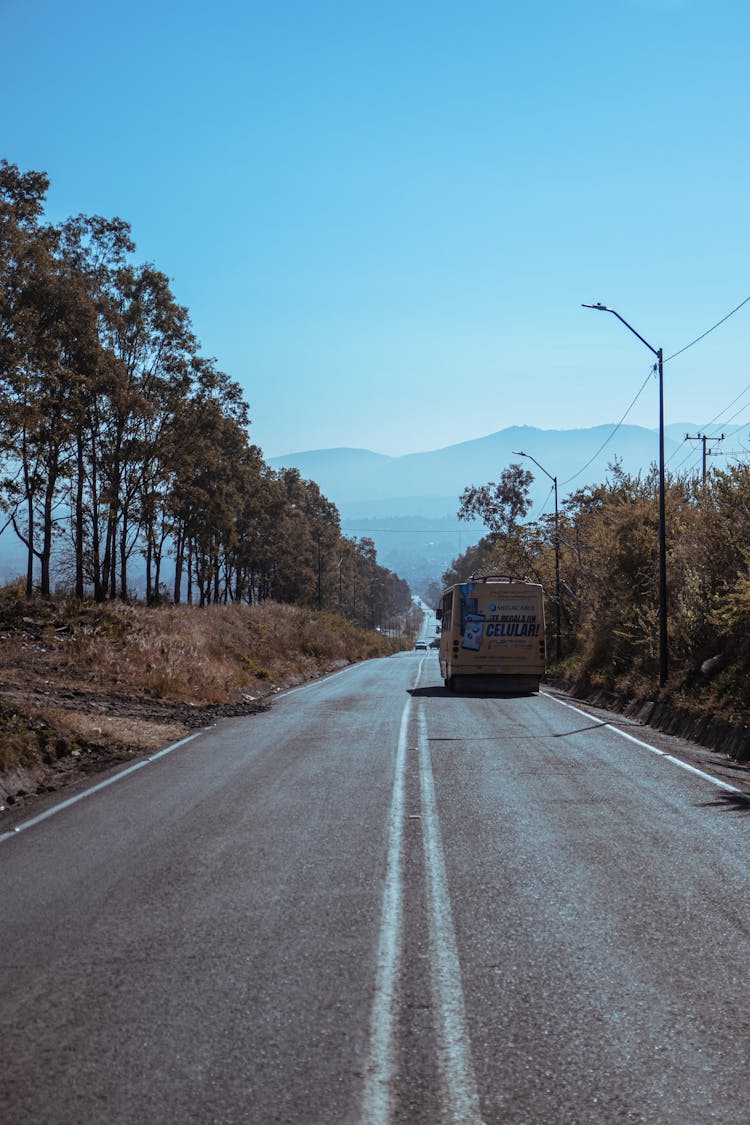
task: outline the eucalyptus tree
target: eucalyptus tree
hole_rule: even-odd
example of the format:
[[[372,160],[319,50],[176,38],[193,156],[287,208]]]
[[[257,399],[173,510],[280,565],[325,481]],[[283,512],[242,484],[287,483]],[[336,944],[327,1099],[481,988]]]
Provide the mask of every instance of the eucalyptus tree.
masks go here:
[[[26,595],[32,595],[36,560],[41,564],[40,586],[43,597],[50,594],[50,564],[59,481],[65,474],[69,425],[70,367],[87,333],[81,323],[86,313],[79,309],[74,294],[57,267],[58,231],[39,223],[49,182],[43,173],[21,171],[4,160],[0,164],[0,384],[4,407],[0,420],[0,449],[5,463],[1,489],[2,503],[8,518],[27,550]]]
[[[71,520],[71,481],[74,475],[74,438],[82,395],[82,385],[93,362],[97,347],[94,311],[78,278],[61,268],[60,258],[54,258],[46,277],[31,286],[28,296],[36,311],[36,331],[27,351],[26,368],[27,381],[32,384],[33,414],[24,421],[24,474],[33,457],[35,488],[26,487],[29,513],[34,505],[38,511],[34,522],[38,527],[38,546],[31,530],[31,515],[27,521],[28,547],[40,563],[40,594],[49,598],[51,585],[51,562],[53,545]]]
[[[351,616],[354,621],[364,626],[375,626],[375,609],[374,603],[375,591],[374,585],[377,565],[377,554],[374,541],[370,537],[352,538],[353,547],[352,602]]]
[[[296,468],[288,468],[279,470],[278,478],[284,490],[285,502],[275,527],[273,540],[275,553],[274,572],[271,584],[271,596],[277,599],[303,605],[332,608],[335,601],[335,591],[338,578],[338,548],[340,541],[340,519],[337,507],[322,494],[316,482],[303,479]]]
[[[340,518],[336,505],[326,498],[315,481],[309,480],[304,482],[305,512],[309,529],[309,536],[314,546],[313,560],[316,577],[314,599],[318,608],[332,608],[335,604],[335,585],[337,578],[338,547],[341,539]]]
[[[95,450],[99,500],[97,541],[103,544],[99,566],[99,590],[111,597],[128,597],[127,572],[128,561],[139,542],[144,518],[153,507],[151,489],[162,480],[158,464],[160,443],[167,424],[189,393],[191,382],[191,362],[198,350],[186,310],[175,302],[166,276],[148,265],[136,268],[126,264],[115,272],[115,285],[102,322],[103,342],[110,356],[104,393],[98,396],[94,417],[93,446]]]
[[[128,223],[118,218],[107,219],[79,214],[66,220],[59,228],[61,262],[69,277],[74,279],[95,313],[95,339],[84,362],[76,372],[76,408],[74,412],[73,463],[71,494],[71,526],[75,571],[75,591],[78,597],[83,597],[85,586],[91,582],[97,601],[106,597],[107,583],[101,560],[103,512],[100,430],[107,397],[114,383],[115,356],[107,347],[112,308],[117,291],[119,274],[135,249]]]
[[[0,164],[0,438],[0,506],[27,548],[27,593],[31,595],[37,566],[43,595],[50,593],[53,547],[62,536],[74,560],[75,592],[81,598],[90,586],[97,600],[128,596],[129,561],[137,551],[145,558],[147,601],[161,597],[162,562],[169,551],[175,559],[174,601],[181,601],[185,578],[189,601],[195,584],[201,601],[276,599],[343,609],[345,584],[352,588],[347,611],[373,622],[385,608],[405,600],[405,585],[377,564],[373,542],[342,539],[338,511],[313,481],[304,481],[295,469],[274,473],[248,438],[248,408],[239,385],[199,354],[187,310],[176,302],[166,276],[150,264],[135,266],[129,223],[80,214],[55,227],[42,224],[48,180],[43,173],[23,173],[4,160]]]
[[[529,489],[534,475],[515,462],[501,472],[500,481],[478,486],[467,486],[461,495],[458,519],[469,521],[479,517],[491,533],[509,542],[516,533],[519,520],[526,516],[530,507]]]
[[[270,596],[276,600],[311,606],[315,604],[317,569],[316,545],[308,517],[306,484],[297,468],[279,469],[278,478],[282,491],[283,503],[272,531],[272,547],[273,559],[269,585]]]
[[[191,602],[193,580],[198,585],[200,604],[232,598],[237,549],[243,535],[242,518],[247,506],[247,496],[255,486],[262,462],[259,451],[247,442],[248,408],[239,385],[217,369],[212,362],[198,358],[192,363],[193,391],[181,403],[170,424],[169,458],[170,480],[164,511],[171,523],[170,532],[171,549],[175,560],[174,601],[181,602],[183,576],[187,577],[187,600]]]
[[[234,547],[231,557],[231,573],[234,579],[229,592],[233,600],[251,603],[264,600],[270,596],[270,578],[273,567],[273,556],[275,532],[284,509],[285,492],[276,474],[263,460],[261,451],[256,445],[249,445],[235,467],[240,481],[240,501],[236,514]]]

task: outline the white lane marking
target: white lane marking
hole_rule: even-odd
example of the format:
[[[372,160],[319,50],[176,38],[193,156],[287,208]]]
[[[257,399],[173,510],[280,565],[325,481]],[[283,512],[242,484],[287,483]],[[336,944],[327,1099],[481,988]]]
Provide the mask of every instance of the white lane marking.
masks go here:
[[[311,680],[306,683],[265,696],[261,696],[257,697],[257,702],[264,702],[282,698],[290,695],[300,693],[327,684],[333,679],[350,672],[370,662],[368,661],[361,661],[356,664],[350,665],[345,668],[339,670]]]
[[[375,990],[370,1020],[369,1043],[361,1118],[369,1125],[387,1125],[391,1115],[391,1088],[395,1059],[396,988],[401,959],[403,896],[403,870],[402,866],[405,776],[409,719],[411,714],[411,697],[408,697],[402,713],[388,826],[388,851],[376,969]]]
[[[360,661],[334,672],[328,673],[300,685],[263,697],[258,697],[258,701],[279,699],[292,694],[303,692],[328,683],[333,679],[351,672],[368,664],[383,659],[391,658],[375,657]],[[391,654],[391,657],[403,655],[403,651]]]
[[[446,1106],[451,1121],[480,1125],[482,1119],[471,1052],[459,961],[436,801],[424,710],[420,707],[418,715],[420,777],[423,840],[431,955],[430,959],[433,1007],[437,1017],[438,1063],[442,1080]]]
[[[181,747],[205,732],[200,730],[128,767],[111,777],[95,785],[81,793],[24,822],[8,832],[0,833],[0,843],[13,838],[19,833],[47,819],[82,800],[123,779],[138,770]],[[269,697],[273,699],[312,688],[350,671],[359,665],[353,665],[321,678]]]
[[[9,832],[0,834],[0,843],[13,838],[23,831],[34,826],[83,800],[120,781],[138,770],[176,750],[199,736],[204,731],[198,731],[159,751],[142,760],[137,762],[105,780],[22,823]]]
[[[723,781],[638,738],[608,723],[601,723],[602,726],[654,754],[726,791],[741,794],[746,791]],[[593,719],[590,714],[573,705],[545,692],[539,692],[543,697],[564,707],[588,719]]]

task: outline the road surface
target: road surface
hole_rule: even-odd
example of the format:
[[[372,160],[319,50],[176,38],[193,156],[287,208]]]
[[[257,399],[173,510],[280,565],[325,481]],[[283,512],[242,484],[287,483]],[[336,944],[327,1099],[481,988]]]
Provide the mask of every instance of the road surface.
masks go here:
[[[604,725],[549,694],[503,699],[447,693],[433,651],[368,662],[279,697],[265,715],[226,721],[39,820],[29,814],[0,839],[0,1118],[4,1125],[146,1123],[410,1123],[747,1122],[750,1118],[747,987],[750,817],[744,797],[681,765],[641,727]]]

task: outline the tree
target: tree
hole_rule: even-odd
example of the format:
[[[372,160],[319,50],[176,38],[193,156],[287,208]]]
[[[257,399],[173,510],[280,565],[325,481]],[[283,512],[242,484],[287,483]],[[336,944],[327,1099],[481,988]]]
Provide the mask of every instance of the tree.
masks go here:
[[[24,301],[34,312],[35,332],[27,343],[25,358],[19,369],[23,382],[23,398],[16,400],[17,413],[26,515],[22,530],[14,517],[14,526],[26,544],[28,551],[40,563],[40,594],[45,598],[50,596],[52,549],[70,515],[70,486],[74,473],[73,446],[85,385],[96,351],[95,314],[78,276],[65,270],[60,258],[50,258],[46,275],[37,277],[27,289]]]
[[[101,516],[99,425],[103,406],[115,382],[113,374],[115,359],[106,346],[111,308],[117,291],[119,273],[135,248],[128,223],[118,218],[79,215],[68,219],[59,227],[61,267],[79,288],[81,302],[93,309],[94,325],[86,352],[80,356],[76,371],[77,396],[74,414],[72,508],[72,533],[76,596],[83,598],[87,580],[93,582],[96,599],[100,600],[106,595],[107,583],[101,567]]]
[[[481,486],[467,486],[461,496],[458,518],[469,522],[479,517],[492,534],[510,540],[515,534],[518,521],[528,513],[530,507],[529,490],[534,475],[518,464],[513,464],[503,470],[499,483],[492,482]]]
[[[0,430],[0,451],[4,457],[7,474],[2,481],[2,504],[15,530],[27,548],[26,596],[32,596],[35,560],[41,563],[41,592],[46,598],[50,591],[50,558],[55,527],[54,516],[58,482],[65,473],[70,390],[69,365],[83,335],[73,294],[58,270],[55,254],[59,236],[55,230],[39,223],[48,184],[45,174],[34,172],[23,173],[4,160],[0,164],[0,387],[4,402]]]

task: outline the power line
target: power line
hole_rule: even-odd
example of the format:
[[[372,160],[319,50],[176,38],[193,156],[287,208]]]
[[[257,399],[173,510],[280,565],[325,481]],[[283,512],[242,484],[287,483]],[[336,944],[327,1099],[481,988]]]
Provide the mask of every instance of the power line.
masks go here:
[[[619,421],[599,448],[584,466],[573,475],[560,483],[560,487],[564,487],[581,476],[603,451],[621,427],[637,402],[656,369],[656,365],[652,365],[646,378]],[[750,295],[708,329],[676,352],[664,359],[665,363],[676,358],[705,338],[734,315],[750,301]],[[341,527],[348,532],[364,533],[376,531],[380,533],[398,533],[402,531],[411,534],[455,534],[455,531],[444,530],[412,529],[373,528],[363,529]],[[707,430],[750,389],[749,384],[730,404],[702,428]],[[689,454],[677,466],[677,470],[697,452],[692,448]],[[668,462],[677,455],[679,445],[670,456]],[[542,505],[542,515],[549,499],[549,494]],[[732,421],[743,408],[725,421]]]
[[[740,415],[746,410],[748,404],[744,403],[735,411],[736,412],[724,421],[724,425],[732,422]]]
[[[750,297],[743,299],[739,304],[707,330],[673,354],[666,358],[664,362],[670,361],[683,353],[703,339],[731,317],[750,301]],[[737,403],[750,388],[749,384],[721,411],[709,422],[704,424],[702,430],[706,430],[713,425],[730,409]],[[676,467],[677,472],[695,454],[695,450],[691,449],[689,454],[680,461]],[[669,457],[667,463],[671,462],[677,454],[680,447],[678,446]]]
[[[710,427],[719,422],[726,413],[750,391],[750,383],[724,408],[710,421],[704,424],[701,428],[702,431],[708,431]],[[738,410],[730,417],[723,420],[720,424],[723,426],[732,421],[747,408],[748,403],[742,403]],[[691,449],[690,453],[679,462],[675,467],[674,471],[678,471],[691,457],[695,453],[695,449]],[[672,453],[668,459],[668,464],[675,458],[682,447],[678,446]],[[727,435],[731,437],[746,425],[746,423],[740,423],[736,428],[734,432]],[[715,434],[708,437],[716,437]]]
[[[554,482],[549,488],[549,490],[541,506],[541,510],[537,518],[541,518],[545,513],[548,504],[554,492]]]
[[[750,423],[745,420],[733,429],[727,429],[727,435],[707,434],[706,439],[710,443],[725,439],[735,439],[740,432],[745,430]],[[675,474],[688,462],[695,461],[700,454],[696,447],[691,447],[686,456],[672,469]],[[725,450],[715,452],[713,456],[734,457],[739,456],[740,450]],[[746,450],[740,440],[738,443],[745,454],[750,454],[750,450]],[[677,455],[682,446],[678,446],[671,456],[670,460]],[[736,413],[742,413],[741,409]],[[684,441],[688,440],[688,435]]]
[[[702,481],[705,486],[707,471],[707,458],[710,456],[719,456],[721,451],[717,451],[709,447],[709,441],[712,447],[716,443],[724,441],[726,436],[722,431],[721,435],[717,435],[710,437],[704,433],[700,433],[696,435],[685,434],[685,442],[701,442],[702,448]]]
[[[695,447],[689,446],[687,455],[676,465],[672,471],[677,474],[682,467],[684,465],[689,461],[694,460],[699,454],[698,450]],[[676,456],[678,451],[682,449],[685,444],[685,438],[681,446],[677,446],[670,458]]]
[[[714,325],[692,341],[679,350],[668,357],[663,362],[667,362],[675,358],[699,342],[712,332],[742,308],[746,304],[750,301],[750,296],[746,298]]]
[[[656,368],[655,364],[620,420],[613,428],[606,440],[583,467],[575,474],[560,484],[562,488],[579,477],[596,459],[613,438],[635,405]],[[665,358],[664,362],[672,360],[699,342],[725,322],[750,301],[750,295],[707,330],[673,354]],[[703,427],[704,430],[713,424],[742,397],[745,392],[750,389],[750,384],[722,411],[710,422]],[[689,455],[677,465],[678,470],[696,451],[691,449]],[[675,456],[681,447],[679,445],[670,456],[669,461]]]
[[[620,428],[640,397],[652,376],[657,366],[653,365],[649,370],[649,373],[635,396],[619,421],[613,428],[611,432],[603,443],[586,464],[575,474],[560,484],[562,488],[578,477],[590,466],[612,439]]]
[[[702,428],[707,428],[719,421],[725,413],[729,410],[750,390],[750,384],[748,384],[737,396],[710,421]]]

